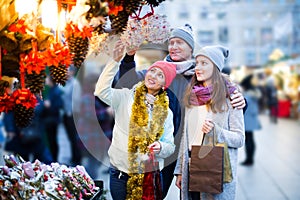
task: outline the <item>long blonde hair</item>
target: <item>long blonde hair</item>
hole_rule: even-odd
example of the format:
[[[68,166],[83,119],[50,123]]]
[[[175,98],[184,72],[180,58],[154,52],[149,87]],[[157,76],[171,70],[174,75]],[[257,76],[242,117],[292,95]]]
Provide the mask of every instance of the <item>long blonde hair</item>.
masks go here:
[[[214,63],[214,67],[213,71],[212,76],[213,89],[211,93],[211,100],[205,105],[215,113],[220,112],[222,112],[228,110],[227,98],[229,97],[229,90],[227,89],[226,82],[230,82],[229,76],[220,72]],[[189,85],[187,86],[183,101],[184,101],[185,106],[189,107],[193,106],[190,103],[190,98],[192,91],[193,87],[196,85],[200,85],[204,86],[204,81],[198,81],[196,75],[197,74],[194,74]]]

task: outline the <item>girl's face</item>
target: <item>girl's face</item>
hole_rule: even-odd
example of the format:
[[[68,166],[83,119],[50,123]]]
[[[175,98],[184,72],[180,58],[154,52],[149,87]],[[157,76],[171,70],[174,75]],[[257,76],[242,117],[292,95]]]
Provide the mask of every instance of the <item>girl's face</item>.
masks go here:
[[[172,60],[176,62],[184,61],[188,60],[192,58],[192,48],[183,40],[179,38],[171,38],[169,41],[168,48],[169,54]]]
[[[211,84],[212,76],[214,68],[214,65],[212,61],[206,57],[201,55],[200,55],[196,57],[196,62],[195,73],[198,81],[204,82],[208,85],[210,85]]]
[[[145,76],[145,84],[148,90],[148,94],[149,93],[153,95],[156,95],[161,89],[165,84],[165,77],[163,72],[160,68],[156,67],[154,67],[147,71],[147,72]]]

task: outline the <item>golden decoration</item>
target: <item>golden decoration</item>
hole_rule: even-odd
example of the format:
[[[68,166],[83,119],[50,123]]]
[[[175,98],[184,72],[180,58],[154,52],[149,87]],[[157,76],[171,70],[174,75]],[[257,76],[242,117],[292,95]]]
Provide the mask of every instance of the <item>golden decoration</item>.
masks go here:
[[[144,81],[140,82],[136,88],[134,98],[134,102],[132,106],[132,112],[130,120],[129,132],[128,147],[129,175],[130,177],[127,183],[127,200],[138,200],[142,199],[143,190],[144,168],[143,163],[138,163],[137,160],[138,154],[144,154],[149,153],[148,146],[159,139],[162,135],[164,131],[164,124],[168,114],[169,99],[168,99],[166,91],[161,92],[156,96],[156,100],[153,106],[152,117],[149,122],[149,116],[146,105],[145,101],[147,90]]]

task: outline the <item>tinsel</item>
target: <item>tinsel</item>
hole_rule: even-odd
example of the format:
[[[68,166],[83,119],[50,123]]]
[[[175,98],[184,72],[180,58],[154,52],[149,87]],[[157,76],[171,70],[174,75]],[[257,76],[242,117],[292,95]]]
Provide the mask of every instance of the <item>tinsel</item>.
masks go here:
[[[159,139],[162,135],[164,130],[164,126],[165,120],[168,114],[169,101],[167,96],[166,91],[164,91],[156,96],[156,100],[153,106],[152,117],[149,121],[149,116],[146,105],[145,101],[147,89],[143,80],[135,89],[134,102],[132,106],[132,112],[130,120],[129,132],[128,147],[129,175],[130,177],[127,183],[127,195],[126,199],[131,200],[142,199],[143,190],[144,168],[143,163],[137,162],[138,154],[145,154],[149,153],[148,146]]]

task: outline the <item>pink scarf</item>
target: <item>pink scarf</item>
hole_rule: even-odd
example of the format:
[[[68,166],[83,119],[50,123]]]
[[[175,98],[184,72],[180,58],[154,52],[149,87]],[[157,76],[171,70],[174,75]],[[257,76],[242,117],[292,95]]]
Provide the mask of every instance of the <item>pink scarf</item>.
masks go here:
[[[199,85],[195,85],[192,90],[192,92],[190,96],[190,104],[193,105],[198,106],[207,104],[211,99],[211,91],[213,91],[213,87],[212,85],[208,86]],[[230,94],[234,94],[232,93],[237,89],[233,84],[229,83],[226,80],[226,85],[228,90]]]

